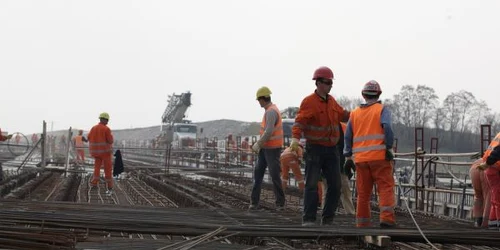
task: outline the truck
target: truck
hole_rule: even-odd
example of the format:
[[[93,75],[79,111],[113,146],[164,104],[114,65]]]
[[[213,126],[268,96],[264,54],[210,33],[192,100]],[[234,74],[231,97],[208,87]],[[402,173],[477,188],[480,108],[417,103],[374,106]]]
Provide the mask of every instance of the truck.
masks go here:
[[[195,146],[195,144],[197,137],[197,125],[188,120],[184,120],[187,109],[191,106],[191,94],[189,91],[181,94],[173,94],[168,97],[168,104],[162,116],[161,134],[159,136],[157,140],[159,145],[167,147],[171,145],[173,149],[177,149]]]

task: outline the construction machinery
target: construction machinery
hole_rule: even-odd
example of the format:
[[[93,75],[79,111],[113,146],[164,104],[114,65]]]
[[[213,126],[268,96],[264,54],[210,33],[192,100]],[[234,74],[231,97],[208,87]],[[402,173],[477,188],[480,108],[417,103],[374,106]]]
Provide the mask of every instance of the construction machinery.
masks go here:
[[[158,139],[158,143],[163,146],[169,145],[173,148],[183,148],[195,146],[197,135],[197,126],[190,121],[184,119],[187,110],[191,105],[191,94],[190,91],[176,95],[176,94],[169,95],[168,104],[162,116],[161,134]]]

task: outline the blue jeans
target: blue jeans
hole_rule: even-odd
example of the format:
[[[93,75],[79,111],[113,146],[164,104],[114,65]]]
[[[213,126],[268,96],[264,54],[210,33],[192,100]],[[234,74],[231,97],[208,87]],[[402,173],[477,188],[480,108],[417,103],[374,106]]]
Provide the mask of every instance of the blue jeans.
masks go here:
[[[305,184],[304,199],[303,222],[314,222],[316,218],[318,203],[318,195],[317,184],[321,175],[326,182],[328,187],[326,191],[326,197],[322,215],[322,220],[330,223],[334,216],[339,203],[341,192],[341,182],[338,151],[335,146],[328,147],[319,145],[307,145],[306,150],[305,161],[306,165],[305,170]]]
[[[276,206],[280,207],[285,205],[285,198],[282,186],[280,172],[281,171],[279,158],[281,153],[281,148],[275,149],[261,149],[258,155],[257,163],[254,170],[254,181],[252,190],[251,195],[251,204],[258,205],[260,200],[261,188],[266,168],[269,167],[269,175],[272,180],[273,188],[276,200],[275,202]]]

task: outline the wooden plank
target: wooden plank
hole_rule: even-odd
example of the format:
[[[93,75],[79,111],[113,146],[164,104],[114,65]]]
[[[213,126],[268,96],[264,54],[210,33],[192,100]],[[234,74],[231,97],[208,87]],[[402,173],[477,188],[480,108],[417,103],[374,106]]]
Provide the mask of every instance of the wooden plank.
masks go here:
[[[380,235],[376,235],[378,236],[364,236],[364,241],[368,244],[375,245],[379,247],[387,247],[391,244],[391,240],[390,236]]]

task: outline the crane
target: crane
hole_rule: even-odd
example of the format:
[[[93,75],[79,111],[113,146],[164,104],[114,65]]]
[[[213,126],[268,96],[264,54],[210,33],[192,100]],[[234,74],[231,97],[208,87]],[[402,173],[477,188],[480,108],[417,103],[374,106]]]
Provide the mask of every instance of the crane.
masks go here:
[[[186,112],[191,105],[191,94],[189,91],[184,93],[168,95],[168,104],[163,113],[162,118],[161,133],[158,142],[165,145],[172,145],[174,148],[194,145],[197,134],[197,126],[190,121],[184,119]]]

